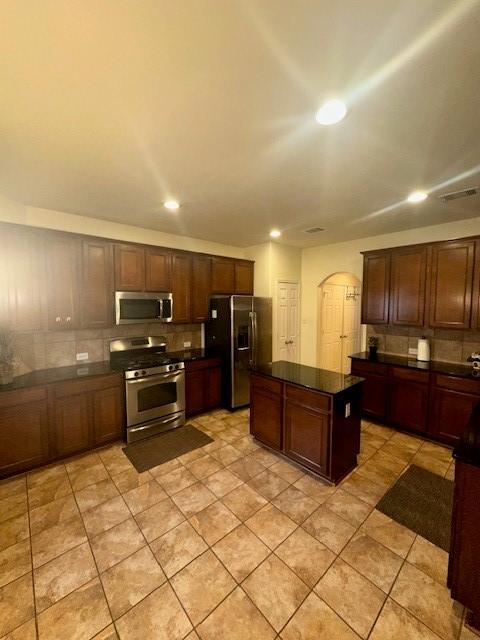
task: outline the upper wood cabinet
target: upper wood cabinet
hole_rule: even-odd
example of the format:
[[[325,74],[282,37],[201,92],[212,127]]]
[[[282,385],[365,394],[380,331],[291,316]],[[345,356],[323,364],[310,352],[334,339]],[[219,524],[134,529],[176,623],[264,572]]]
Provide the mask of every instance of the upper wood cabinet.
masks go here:
[[[427,271],[427,246],[407,247],[392,251],[391,256],[391,278],[390,301],[390,311],[389,320],[390,324],[418,327],[424,326],[425,320],[426,285]]]
[[[475,240],[466,240],[435,244],[431,246],[431,281],[429,305],[429,326],[434,327],[460,329],[466,329],[470,327],[475,249]]]
[[[245,261],[235,260],[235,293],[240,294],[253,295],[254,287],[254,276],[253,263],[249,261]]]
[[[367,324],[387,324],[389,319],[390,280],[391,256],[389,252],[385,251],[367,253],[364,257],[363,276],[362,319],[362,323]]]
[[[211,259],[209,256],[197,255],[193,255],[192,260],[191,285],[191,322],[205,322],[209,317],[209,303],[211,291]]]
[[[81,327],[90,329],[107,328],[113,324],[114,291],[113,274],[113,247],[111,243],[98,240],[82,240],[82,269],[80,286],[81,300]]]
[[[191,285],[192,259],[190,255],[181,253],[174,253],[172,257],[172,283],[173,305],[173,322],[180,323],[187,323],[191,322]]]
[[[0,310],[1,320],[17,330],[22,331],[38,330],[43,328],[42,294],[45,281],[45,267],[43,247],[44,236],[36,230],[13,227],[2,230],[2,250],[3,266],[0,277]]]
[[[81,256],[81,240],[74,236],[60,234],[47,237],[46,245],[46,269],[48,312],[48,326],[49,330],[66,329],[76,329],[80,327],[80,288]]]
[[[212,257],[212,294],[231,294],[235,292],[235,261],[231,259],[226,258]]]
[[[118,291],[141,291],[145,290],[145,250],[142,246],[123,244],[115,244],[115,289]]]
[[[150,247],[146,249],[145,280],[145,290],[155,292],[170,292],[171,286],[171,267],[172,255],[170,250]]]

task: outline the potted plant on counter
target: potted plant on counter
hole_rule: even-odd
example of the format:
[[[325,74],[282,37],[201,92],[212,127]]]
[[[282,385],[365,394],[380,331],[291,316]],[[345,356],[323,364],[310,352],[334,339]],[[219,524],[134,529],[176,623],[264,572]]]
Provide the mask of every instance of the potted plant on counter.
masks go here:
[[[369,357],[372,361],[373,360],[377,359],[377,353],[379,344],[379,340],[378,337],[372,336],[370,336],[368,340],[369,350]]]
[[[0,326],[0,385],[10,384],[13,380],[14,376],[14,368],[15,362],[13,344],[13,334],[8,327]]]

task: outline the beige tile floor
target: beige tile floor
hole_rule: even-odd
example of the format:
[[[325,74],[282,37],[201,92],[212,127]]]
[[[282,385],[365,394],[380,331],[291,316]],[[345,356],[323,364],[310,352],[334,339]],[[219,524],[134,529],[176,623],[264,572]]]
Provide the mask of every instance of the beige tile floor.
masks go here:
[[[248,410],[232,414],[218,411],[192,421],[214,439],[214,443],[139,475],[122,453],[121,443],[0,483],[0,640],[150,640],[202,639],[256,640],[280,638],[284,640],[473,640],[477,637],[463,625],[463,608],[452,600],[446,587],[447,553],[375,510],[377,501],[412,461],[448,478],[454,471],[450,450],[372,423],[363,423],[360,466],[335,489],[254,443],[249,435]]]

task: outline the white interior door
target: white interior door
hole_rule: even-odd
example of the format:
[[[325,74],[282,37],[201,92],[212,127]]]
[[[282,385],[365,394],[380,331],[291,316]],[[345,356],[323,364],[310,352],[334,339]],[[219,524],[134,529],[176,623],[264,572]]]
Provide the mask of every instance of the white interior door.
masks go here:
[[[276,359],[294,362],[298,362],[299,322],[299,284],[295,282],[279,281],[277,284],[277,318]]]
[[[319,338],[317,363],[319,367],[332,371],[348,374],[351,369],[351,361],[348,356],[358,351],[360,342],[360,298],[346,298],[347,289],[346,285],[324,284],[320,290]]]

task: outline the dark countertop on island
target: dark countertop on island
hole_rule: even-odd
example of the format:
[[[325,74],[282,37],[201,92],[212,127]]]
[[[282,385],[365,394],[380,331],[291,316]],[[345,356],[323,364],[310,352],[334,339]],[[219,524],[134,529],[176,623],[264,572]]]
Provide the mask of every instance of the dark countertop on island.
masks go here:
[[[363,382],[363,378],[355,376],[342,374],[295,363],[284,361],[277,361],[271,363],[253,366],[251,370],[256,373],[282,381],[331,395],[335,395]]]
[[[371,359],[368,352],[360,352],[349,356],[351,359],[409,368],[465,378],[478,378],[480,384],[480,375],[477,376],[471,365],[436,361],[422,362],[415,359],[387,353],[378,353],[375,359]]]

